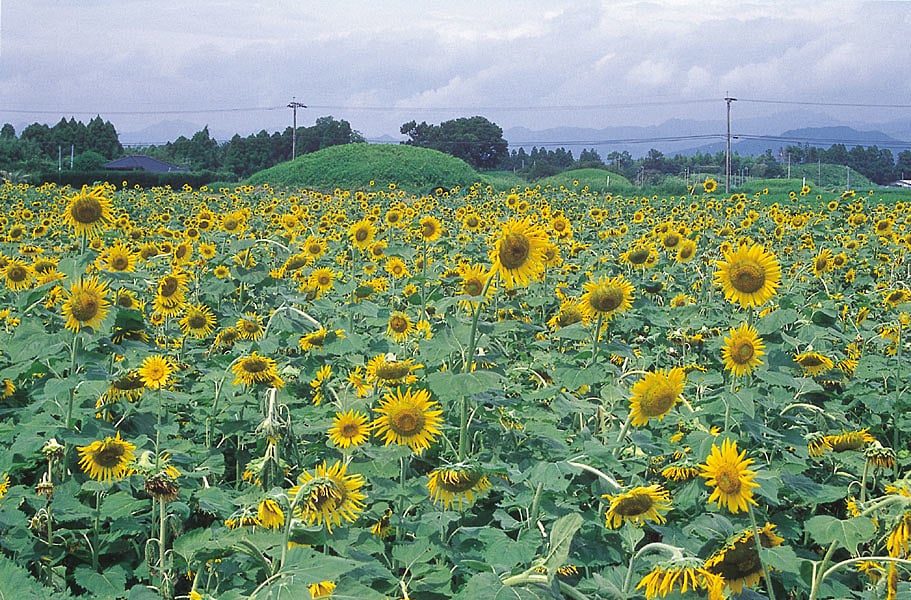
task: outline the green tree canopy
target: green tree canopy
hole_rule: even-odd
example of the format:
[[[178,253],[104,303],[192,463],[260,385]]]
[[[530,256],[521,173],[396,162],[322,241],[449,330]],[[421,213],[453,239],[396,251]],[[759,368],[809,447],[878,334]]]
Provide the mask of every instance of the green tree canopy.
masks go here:
[[[443,122],[439,126],[411,121],[402,125],[400,132],[410,137],[405,144],[438,150],[460,158],[476,168],[483,169],[496,168],[508,155],[508,145],[499,126],[480,116],[461,118]]]

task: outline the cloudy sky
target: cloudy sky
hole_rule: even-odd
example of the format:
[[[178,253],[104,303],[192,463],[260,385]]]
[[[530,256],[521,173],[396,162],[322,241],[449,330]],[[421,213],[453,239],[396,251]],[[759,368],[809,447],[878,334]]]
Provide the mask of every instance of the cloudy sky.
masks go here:
[[[247,133],[279,130],[291,125],[291,97],[309,106],[298,113],[298,125],[308,125],[324,114],[347,120],[369,138],[397,134],[401,124],[412,119],[432,123],[479,113],[505,128],[516,127],[647,125],[670,119],[723,119],[725,95],[736,96],[739,117],[807,107],[849,119],[884,121],[908,115],[911,83],[905,72],[911,61],[911,2],[790,2],[558,0],[358,0],[0,0],[0,123],[56,122],[63,116],[85,120],[99,114],[125,133],[168,119],[209,125],[211,131]]]

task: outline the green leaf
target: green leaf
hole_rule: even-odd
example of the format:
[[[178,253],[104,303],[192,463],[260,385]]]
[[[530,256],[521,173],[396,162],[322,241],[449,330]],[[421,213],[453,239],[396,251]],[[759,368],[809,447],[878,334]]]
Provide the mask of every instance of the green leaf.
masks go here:
[[[840,520],[834,517],[826,515],[817,515],[810,518],[805,524],[805,530],[817,543],[824,546],[835,542],[841,547],[855,554],[859,544],[871,540],[875,535],[876,529],[872,521],[865,517],[857,517],[846,520]]]
[[[88,592],[97,597],[102,598],[114,598],[123,596],[126,584],[126,574],[124,569],[119,565],[114,565],[105,569],[103,573],[99,574],[89,567],[84,566],[80,566],[75,569],[75,579],[81,587],[85,588]]]
[[[782,572],[800,574],[802,560],[797,557],[793,548],[789,546],[779,546],[771,548],[762,548],[761,555],[762,560],[770,567]]]
[[[584,520],[580,514],[576,513],[572,513],[561,517],[555,521],[551,529],[550,538],[550,550],[543,562],[548,574],[553,574],[559,568],[565,565],[568,558],[573,537],[583,524]]]
[[[746,388],[739,391],[728,396],[728,401],[731,408],[744,414],[751,418],[755,417],[755,407],[754,403],[755,389],[751,388]]]
[[[455,596],[455,600],[475,600],[482,598],[493,600],[554,600],[555,596],[548,588],[538,585],[505,586],[496,574],[490,573],[481,573],[472,577],[460,592]]]
[[[442,400],[453,401],[463,397],[467,397],[501,387],[502,376],[494,372],[479,370],[468,373],[438,372],[429,374],[426,378],[427,383],[433,393]]]

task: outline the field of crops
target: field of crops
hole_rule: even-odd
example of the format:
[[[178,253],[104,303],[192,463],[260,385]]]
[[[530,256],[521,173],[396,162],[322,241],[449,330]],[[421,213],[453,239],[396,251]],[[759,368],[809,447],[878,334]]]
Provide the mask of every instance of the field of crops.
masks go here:
[[[108,184],[80,189],[5,184],[0,193],[0,584],[4,597],[191,598],[525,599],[700,598],[899,598],[911,592],[911,426],[907,332],[911,318],[911,201],[884,201],[875,191],[837,194],[798,187],[787,194],[724,195],[710,179],[683,196],[610,196],[580,184],[496,190],[482,184],[416,196],[386,183],[328,193],[261,185],[216,189],[137,189]]]

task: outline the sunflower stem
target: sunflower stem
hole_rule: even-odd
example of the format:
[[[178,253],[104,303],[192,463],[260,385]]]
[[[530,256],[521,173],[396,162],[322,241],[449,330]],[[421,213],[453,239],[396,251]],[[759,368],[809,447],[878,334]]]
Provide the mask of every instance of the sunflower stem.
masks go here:
[[[899,402],[901,395],[901,360],[902,338],[902,329],[903,325],[900,317],[898,320],[898,328],[896,348],[895,375],[896,380],[895,397],[895,406],[899,406]],[[901,448],[900,443],[900,438],[901,428],[898,426],[893,417],[893,433],[892,448],[895,449]],[[899,466],[898,461],[894,461],[893,468],[893,478],[899,479]]]
[[[101,494],[100,490],[96,490],[95,514],[93,526],[93,538],[91,546],[92,556],[92,565],[93,569],[96,573],[99,572],[98,547],[98,537],[100,525],[100,508]]]
[[[480,301],[475,307],[473,312],[467,353],[462,366],[462,372],[467,373],[471,371],[477,343],[477,335],[480,313],[484,302]],[[465,395],[460,398],[460,420],[458,454],[459,463],[466,459],[468,448],[468,399]],[[487,279],[480,296],[483,300],[494,278],[491,274]]]
[[[589,362],[590,365],[594,364],[599,350],[599,345],[601,329],[603,322],[603,313],[599,312],[594,332],[592,338],[592,347],[591,356]]]
[[[769,600],[776,600],[768,566],[762,558],[761,553],[762,548],[760,535],[752,504],[748,503],[747,504],[750,520],[753,530],[754,538],[758,557],[763,570],[763,574],[767,589]]]
[[[158,542],[159,548],[159,562],[158,566],[159,570],[160,586],[159,590],[161,597],[165,599],[169,597],[167,578],[165,573],[166,529],[166,502],[163,496],[158,499],[159,505],[159,538]]]
[[[79,339],[78,331],[74,336],[71,349],[71,363],[69,375],[70,378],[76,379],[77,363],[77,343]],[[65,429],[69,430],[72,425],[72,418],[75,399],[76,387],[74,387],[70,392],[68,400],[65,421]]]

